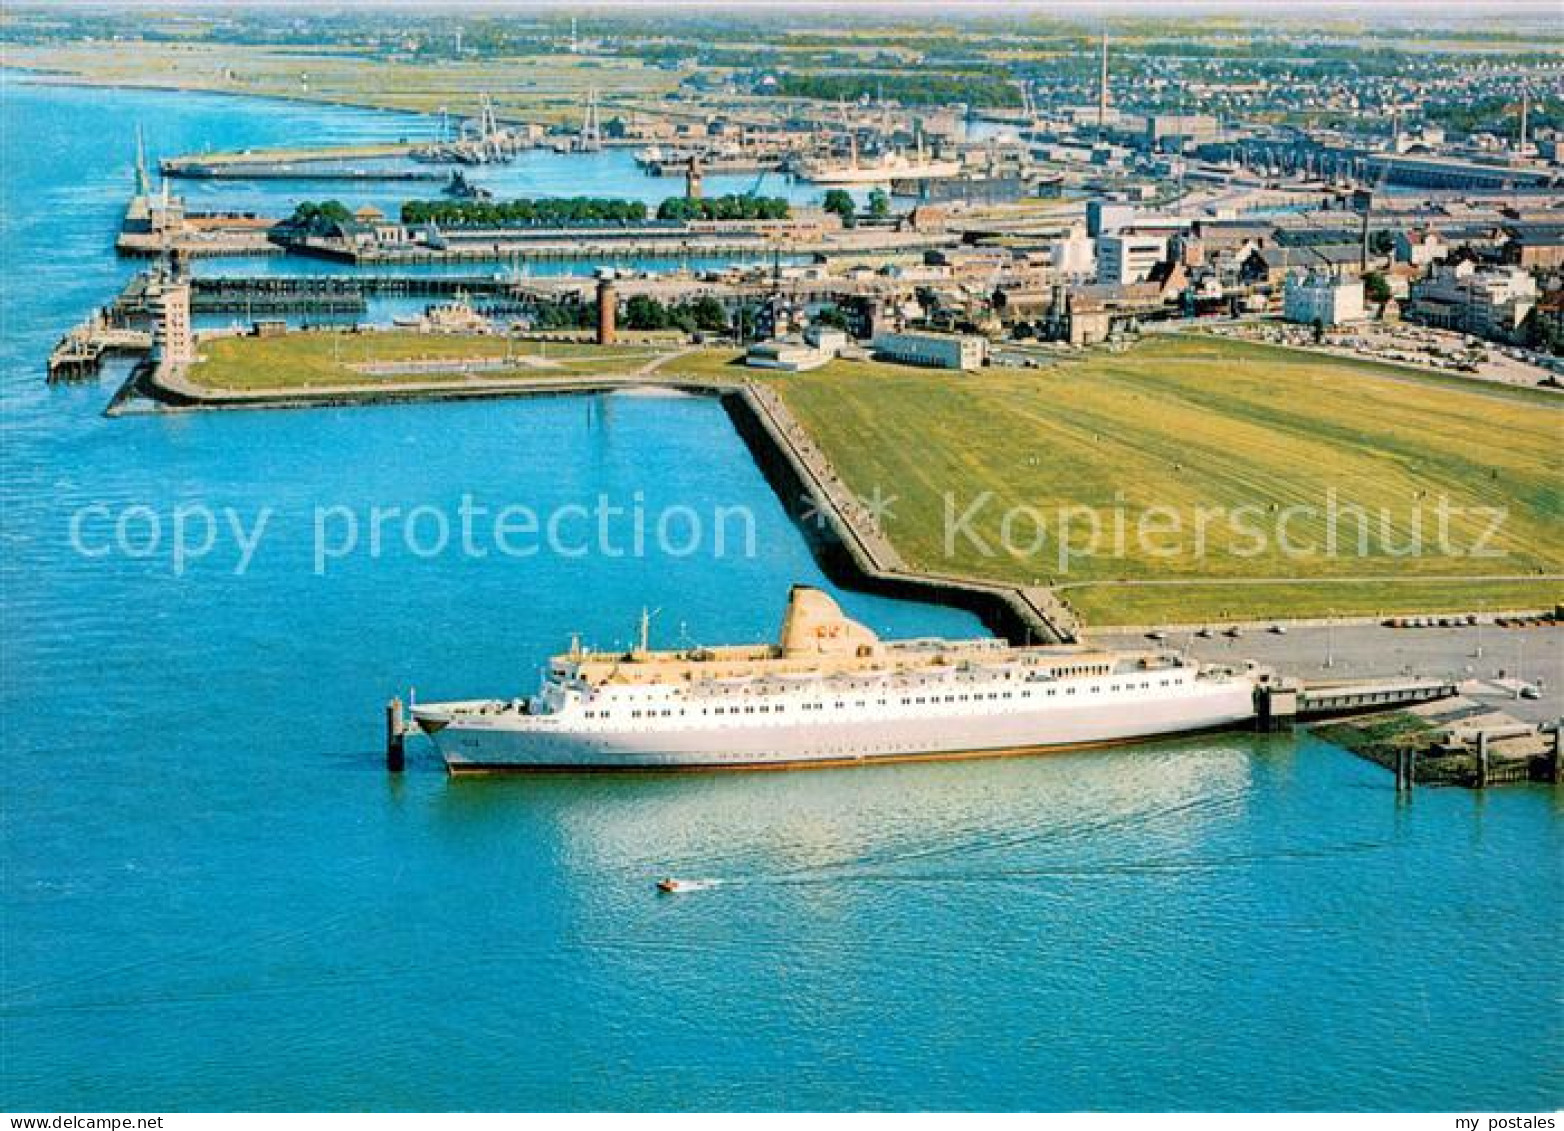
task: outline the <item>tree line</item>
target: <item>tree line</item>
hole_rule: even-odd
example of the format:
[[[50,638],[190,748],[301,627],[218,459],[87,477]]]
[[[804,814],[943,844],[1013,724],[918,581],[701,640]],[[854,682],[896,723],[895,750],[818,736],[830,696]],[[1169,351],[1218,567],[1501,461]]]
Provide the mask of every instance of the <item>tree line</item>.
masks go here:
[[[634,295],[626,301],[621,324],[629,330],[651,331],[676,329],[685,332],[726,333],[730,327],[726,308],[717,300],[708,296],[685,302],[666,304],[650,296]]]
[[[633,295],[626,300],[617,324],[628,330],[639,331],[676,330],[689,333],[725,334],[732,328],[728,314],[721,302],[709,296],[683,302],[665,303],[648,295]],[[529,322],[534,330],[563,330],[588,329],[596,325],[598,307],[596,301],[563,298],[554,300],[539,300],[528,307]]]
[[[771,92],[777,96],[853,102],[863,98],[892,100],[905,105],[945,105],[958,102],[980,107],[1019,107],[1020,93],[1008,77],[987,73],[966,73],[930,74],[920,69],[896,73],[808,73],[784,72]]]
[[[691,198],[681,196],[665,199],[657,210],[657,219],[666,221],[719,220],[779,220],[788,218],[791,209],[785,198],[734,194],[722,196]]]
[[[335,224],[352,220],[352,212],[345,204],[336,200],[327,200],[322,202],[304,201],[297,204],[293,213],[288,219],[287,224],[297,230],[314,234],[323,234],[330,230]]]
[[[447,228],[546,226],[570,224],[645,223],[652,214],[644,202],[619,198],[570,197],[566,198],[522,198],[506,201],[462,200],[410,200],[403,203],[400,212],[402,222],[409,225],[432,223]],[[791,213],[786,199],[732,194],[723,196],[688,199],[683,196],[668,198],[657,208],[655,215],[659,221],[680,222],[695,220],[764,220],[785,219]]]
[[[649,215],[645,202],[625,199],[580,196],[552,198],[521,198],[505,201],[483,200],[411,200],[403,202],[400,212],[402,223],[415,225],[432,222],[442,226],[463,227],[550,225],[580,223],[643,223]]]
[[[847,189],[831,188],[824,194],[822,210],[839,215],[844,227],[851,228],[856,226],[859,215],[855,199]],[[891,212],[891,199],[884,189],[874,188],[869,193],[867,199],[867,214],[871,219],[880,220],[888,218]]]

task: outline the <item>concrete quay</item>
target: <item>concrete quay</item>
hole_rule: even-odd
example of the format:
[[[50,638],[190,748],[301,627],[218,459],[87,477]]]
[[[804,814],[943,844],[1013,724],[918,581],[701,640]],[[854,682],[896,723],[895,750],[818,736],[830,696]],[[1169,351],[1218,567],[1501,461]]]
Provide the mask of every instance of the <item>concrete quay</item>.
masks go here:
[[[1491,623],[1447,628],[1398,629],[1365,623],[1289,625],[1285,635],[1255,629],[1234,640],[1220,634],[1204,640],[1187,631],[1169,631],[1164,645],[1209,661],[1237,663],[1250,659],[1312,684],[1403,678],[1410,675],[1445,678],[1461,686],[1462,695],[1535,725],[1564,718],[1564,625],[1504,629]],[[1144,647],[1148,640],[1143,632],[1092,631],[1091,640],[1112,647]],[[1523,686],[1535,687],[1539,698],[1524,698],[1520,693]]]
[[[257,228],[253,230],[235,230],[221,231],[196,229],[146,233],[122,232],[116,238],[116,253],[127,258],[157,258],[177,252],[188,257],[243,257],[283,255],[285,249],[270,239],[267,230]]]
[[[738,385],[715,378],[690,378],[656,373],[657,367],[678,355],[667,355],[639,372],[601,375],[585,374],[530,376],[502,379],[479,372],[457,379],[446,373],[436,379],[387,381],[381,378],[328,386],[243,390],[226,390],[195,384],[177,367],[142,365],[127,381],[108,410],[107,415],[125,415],[140,411],[185,411],[317,408],[449,400],[468,400],[588,394],[633,390],[669,390],[701,395],[722,395],[736,390]]]

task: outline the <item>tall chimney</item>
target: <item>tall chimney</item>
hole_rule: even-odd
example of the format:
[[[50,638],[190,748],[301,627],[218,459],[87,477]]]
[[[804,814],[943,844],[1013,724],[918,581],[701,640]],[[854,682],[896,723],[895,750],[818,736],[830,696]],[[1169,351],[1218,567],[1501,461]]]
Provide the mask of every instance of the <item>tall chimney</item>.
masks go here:
[[[1370,256],[1370,229],[1373,204],[1373,194],[1371,190],[1363,194],[1363,204],[1360,233],[1360,274],[1367,274]]]
[[[599,275],[596,292],[597,300],[597,322],[596,341],[598,345],[612,345],[616,339],[617,291],[612,276],[606,273]]]
[[[1108,33],[1104,28],[1101,45],[1101,58],[1099,88],[1098,121],[1098,140],[1102,141],[1105,133],[1107,109],[1109,97],[1108,42]]]

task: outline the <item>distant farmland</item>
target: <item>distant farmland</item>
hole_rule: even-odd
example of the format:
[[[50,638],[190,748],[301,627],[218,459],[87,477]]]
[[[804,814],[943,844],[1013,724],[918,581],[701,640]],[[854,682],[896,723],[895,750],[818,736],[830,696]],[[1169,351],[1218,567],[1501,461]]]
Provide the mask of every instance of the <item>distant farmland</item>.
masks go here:
[[[1055,583],[1092,624],[1545,606],[1564,594],[1564,489],[1557,455],[1564,435],[1564,406],[1547,394],[1420,376],[1413,371],[1203,337],[1153,339],[1124,354],[1097,354],[1040,371],[992,370],[966,375],[840,365],[778,381],[785,398],[860,496],[895,496],[882,526],[910,563],[920,567],[1026,583]]]

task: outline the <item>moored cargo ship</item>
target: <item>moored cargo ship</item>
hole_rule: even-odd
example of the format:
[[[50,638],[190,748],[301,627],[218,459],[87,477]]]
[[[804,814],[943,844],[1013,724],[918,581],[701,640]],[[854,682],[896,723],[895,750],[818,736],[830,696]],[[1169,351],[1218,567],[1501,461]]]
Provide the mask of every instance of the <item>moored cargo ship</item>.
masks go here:
[[[433,740],[450,772],[763,769],[987,756],[1117,742],[1234,726],[1254,718],[1254,687],[1270,678],[1264,671],[1202,665],[1174,654],[1109,652],[1082,646],[1015,647],[995,639],[885,641],[844,615],[828,594],[798,585],[791,592],[778,644],[662,651],[649,648],[644,620],[640,646],[625,652],[570,651],[551,659],[539,692],[526,698],[427,703],[414,707],[414,720]]]
[[[795,172],[800,178],[821,185],[888,185],[895,181],[912,181],[950,178],[960,176],[963,169],[961,161],[926,157],[920,153],[913,159],[892,151],[868,161],[861,161],[855,156],[845,163],[828,160],[808,159],[798,162]]]

